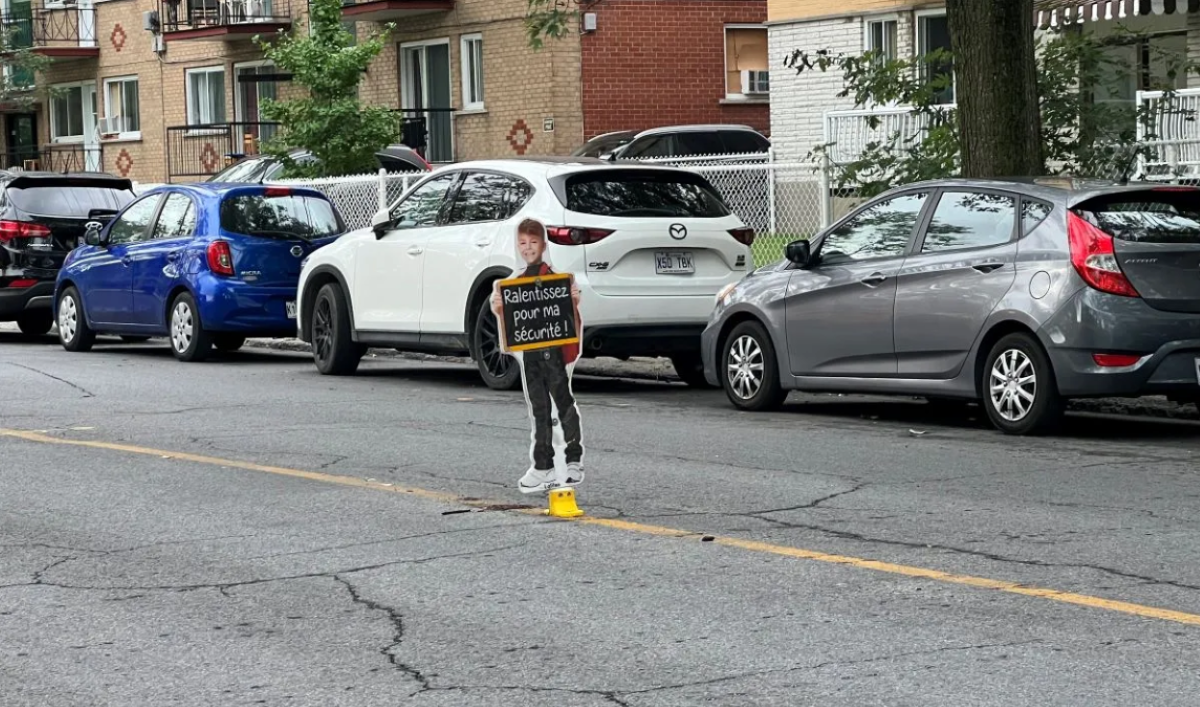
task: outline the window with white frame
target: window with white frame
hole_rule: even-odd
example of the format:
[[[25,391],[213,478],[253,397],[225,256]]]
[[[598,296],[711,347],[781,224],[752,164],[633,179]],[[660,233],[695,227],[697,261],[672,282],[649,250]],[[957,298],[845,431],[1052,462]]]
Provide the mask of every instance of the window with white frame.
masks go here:
[[[127,77],[112,78],[104,80],[104,118],[101,128],[102,133],[109,135],[115,134],[122,138],[140,138],[139,78],[135,77]]]
[[[206,125],[224,123],[226,118],[225,83],[225,67],[208,67],[186,71],[187,116],[189,125]]]
[[[484,110],[483,40],[481,34],[462,35],[461,44],[463,105],[464,110]]]
[[[936,77],[949,76],[949,85],[939,92],[935,98],[938,103],[951,104],[955,102],[955,82],[952,62],[945,60],[940,61],[924,60],[926,56],[940,49],[948,52],[952,50],[947,18],[944,11],[917,14],[917,52],[923,63],[923,73],[927,81]]]
[[[51,88],[50,105],[51,139],[55,142],[83,141],[85,135],[83,103],[83,86],[77,84],[69,86],[55,86]]]
[[[867,20],[866,25],[865,47],[868,52],[876,52],[880,61],[895,61],[898,57],[898,21],[892,17],[883,19]]]
[[[733,25],[725,27],[726,95],[730,99],[749,98],[761,98],[769,94],[769,74],[767,56],[767,28],[755,25]]]

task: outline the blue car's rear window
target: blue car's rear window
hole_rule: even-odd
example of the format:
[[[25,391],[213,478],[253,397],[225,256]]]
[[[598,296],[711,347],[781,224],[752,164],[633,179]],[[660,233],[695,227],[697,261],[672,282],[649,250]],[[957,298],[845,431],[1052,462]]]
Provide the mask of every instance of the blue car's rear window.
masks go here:
[[[269,238],[297,238],[310,239],[338,235],[343,229],[336,211],[329,201],[316,197],[300,195],[269,195],[261,193],[228,197],[222,202],[220,211],[221,229],[227,232]]]

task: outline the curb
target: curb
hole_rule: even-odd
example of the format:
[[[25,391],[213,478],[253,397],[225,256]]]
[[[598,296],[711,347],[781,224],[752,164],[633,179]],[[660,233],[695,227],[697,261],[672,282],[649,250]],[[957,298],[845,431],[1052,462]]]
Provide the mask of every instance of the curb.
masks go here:
[[[1073,411],[1188,421],[1200,421],[1200,410],[1192,406],[1173,403],[1160,395],[1136,399],[1110,398],[1070,401],[1068,409]],[[580,362],[579,374],[583,375],[616,379],[652,381],[681,384],[670,363],[664,359],[634,358],[627,361],[612,359],[586,359]],[[472,365],[472,359],[372,348],[367,355],[372,357],[422,361],[434,361]],[[311,351],[309,345],[296,339],[248,339],[245,346],[256,348],[307,353]]]

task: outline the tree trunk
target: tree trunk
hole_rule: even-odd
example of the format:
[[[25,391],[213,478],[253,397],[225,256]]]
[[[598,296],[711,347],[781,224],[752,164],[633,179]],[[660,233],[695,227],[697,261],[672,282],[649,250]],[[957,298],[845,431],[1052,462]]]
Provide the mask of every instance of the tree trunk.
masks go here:
[[[1032,176],[1044,173],[1034,40],[1034,0],[946,0],[947,18],[954,58],[957,112],[962,154],[962,176],[973,178]]]

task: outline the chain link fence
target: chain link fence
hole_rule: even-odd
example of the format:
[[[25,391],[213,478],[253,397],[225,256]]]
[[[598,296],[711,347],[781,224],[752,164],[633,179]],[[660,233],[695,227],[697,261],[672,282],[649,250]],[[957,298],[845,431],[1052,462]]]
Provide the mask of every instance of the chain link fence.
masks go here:
[[[381,169],[380,173],[345,177],[281,180],[270,182],[271,185],[300,187],[314,189],[326,195],[342,215],[348,229],[353,230],[370,226],[373,215],[381,209],[392,204],[425,173],[387,173]]]

